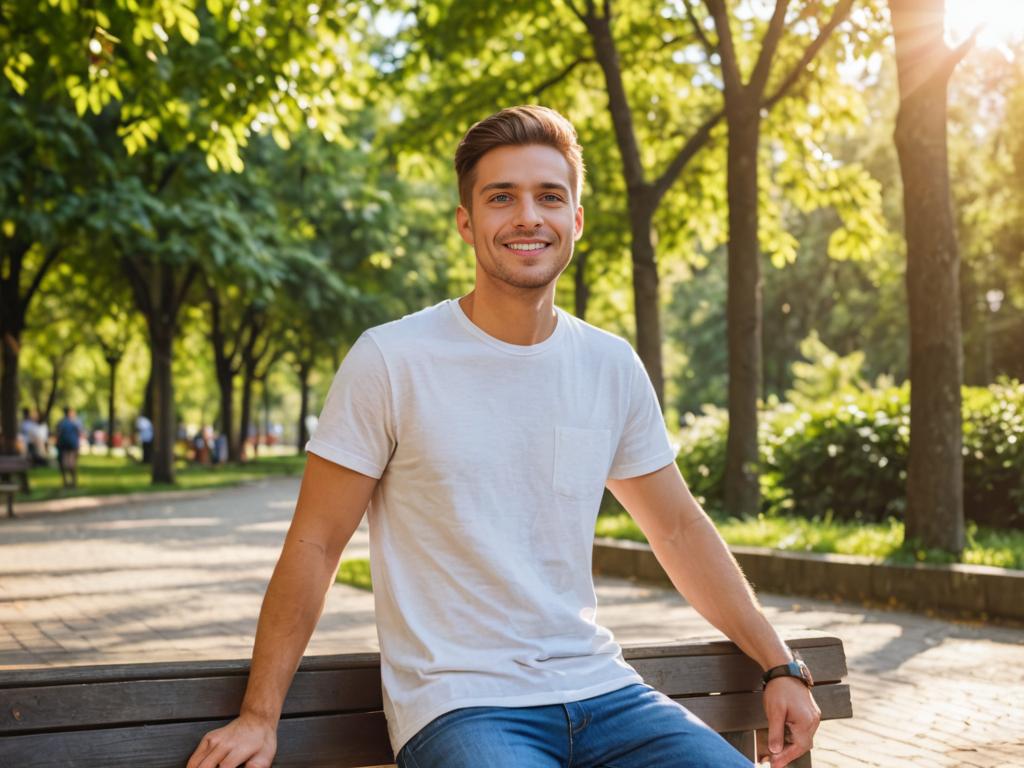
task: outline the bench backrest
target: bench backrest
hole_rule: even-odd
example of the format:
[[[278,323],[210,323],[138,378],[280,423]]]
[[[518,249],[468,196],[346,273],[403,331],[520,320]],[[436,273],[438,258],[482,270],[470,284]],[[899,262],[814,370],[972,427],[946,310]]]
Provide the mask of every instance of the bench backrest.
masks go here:
[[[248,673],[248,661],[182,662],[0,671],[0,766],[104,768],[115,765],[151,768],[182,767],[204,733],[230,720],[238,712]],[[387,764],[393,761],[383,717],[377,653],[305,657],[290,689],[279,729],[279,749],[275,766],[350,768]],[[691,641],[663,645],[626,647],[625,656],[648,683],[683,703],[720,733],[749,733],[766,726],[760,695],[760,668],[728,641]],[[818,633],[787,638],[790,645],[800,651],[816,678],[815,696],[825,719],[851,716],[849,689],[841,683],[847,672],[841,641]]]

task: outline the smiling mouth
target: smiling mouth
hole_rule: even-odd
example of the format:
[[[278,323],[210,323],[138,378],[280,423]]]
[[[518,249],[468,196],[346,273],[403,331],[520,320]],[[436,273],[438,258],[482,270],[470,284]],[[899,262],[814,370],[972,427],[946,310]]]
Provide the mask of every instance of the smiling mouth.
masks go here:
[[[533,242],[529,243],[505,243],[504,247],[517,253],[524,254],[528,254],[538,252],[548,247],[549,243],[545,242]]]

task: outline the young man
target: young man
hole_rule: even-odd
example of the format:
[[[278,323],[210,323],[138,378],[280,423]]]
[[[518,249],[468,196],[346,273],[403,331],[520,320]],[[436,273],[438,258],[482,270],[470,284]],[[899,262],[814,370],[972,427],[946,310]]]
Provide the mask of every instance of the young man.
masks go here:
[[[239,719],[203,738],[188,768],[269,767],[283,698],[317,619],[341,553],[368,506],[384,701],[392,744],[402,768],[492,768],[746,766],[751,764],[686,710],[647,686],[625,662],[610,632],[595,622],[596,603],[590,571],[594,522],[606,484],[640,524],[674,583],[696,608],[776,678],[765,684],[773,767],[780,768],[809,748],[819,714],[786,646],[770,627],[725,545],[680,478],[652,386],[630,345],[553,307],[554,286],[583,230],[581,152],[572,126],[558,114],[542,107],[515,107],[471,127],[455,154],[461,202],[457,230],[476,253],[476,286],[471,293],[366,332],[349,352],[332,386],[310,451],[295,515],[261,611],[249,683]]]

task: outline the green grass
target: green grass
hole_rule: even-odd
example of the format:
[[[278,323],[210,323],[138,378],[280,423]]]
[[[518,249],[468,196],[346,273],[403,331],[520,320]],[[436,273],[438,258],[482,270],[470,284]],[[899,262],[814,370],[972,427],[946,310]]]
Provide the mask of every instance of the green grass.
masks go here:
[[[373,591],[369,560],[365,558],[356,558],[345,560],[340,563],[335,582],[347,584],[368,591]]]
[[[861,555],[896,563],[930,562],[935,563],[955,563],[955,558],[944,552],[903,544],[904,527],[902,522],[892,519],[882,524],[866,524],[788,517],[762,517],[743,521],[733,518],[714,520],[727,544],[741,546],[756,546],[792,551]],[[1024,570],[1024,532],[981,528],[970,524],[967,531],[967,546],[959,562]],[[628,514],[623,512],[599,516],[596,535],[645,542],[644,535]]]
[[[258,457],[246,463],[217,466],[192,465],[180,460],[176,462],[176,482],[172,484],[152,484],[150,480],[150,467],[125,457],[82,454],[79,460],[78,487],[74,489],[63,489],[60,472],[54,460],[51,467],[33,469],[30,473],[31,494],[20,494],[17,501],[37,501],[76,496],[86,496],[176,490],[192,490],[220,488],[270,476],[291,476],[301,474],[306,458],[300,455],[281,455]]]

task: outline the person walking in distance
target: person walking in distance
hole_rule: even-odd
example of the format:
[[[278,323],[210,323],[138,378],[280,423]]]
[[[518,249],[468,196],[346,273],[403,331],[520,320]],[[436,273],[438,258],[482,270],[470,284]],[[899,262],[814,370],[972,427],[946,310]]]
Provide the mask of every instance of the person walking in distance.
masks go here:
[[[64,409],[64,416],[58,423],[56,429],[56,445],[58,453],[58,461],[61,471],[64,488],[77,488],[77,471],[80,446],[83,428],[73,408],[67,405]]]
[[[655,394],[643,366],[629,344],[554,307],[555,285],[584,230],[582,150],[566,118],[545,107],[523,106],[504,109],[471,127],[454,155],[460,196],[455,225],[477,260],[473,291],[364,333],[345,356],[307,449],[309,456],[292,523],[260,613],[249,683],[238,719],[202,738],[187,768],[264,768],[272,763],[283,699],[320,613],[343,549],[367,509],[384,702],[391,742],[400,768],[552,768],[565,765],[615,768],[748,767],[752,764],[683,707],[654,690],[626,663],[611,632],[597,623],[590,557],[599,502],[607,486],[640,525],[673,582],[695,608],[766,670],[765,696],[772,767],[781,768],[808,750],[820,716],[809,691],[810,677],[765,618],[740,570],[678,472]]]

